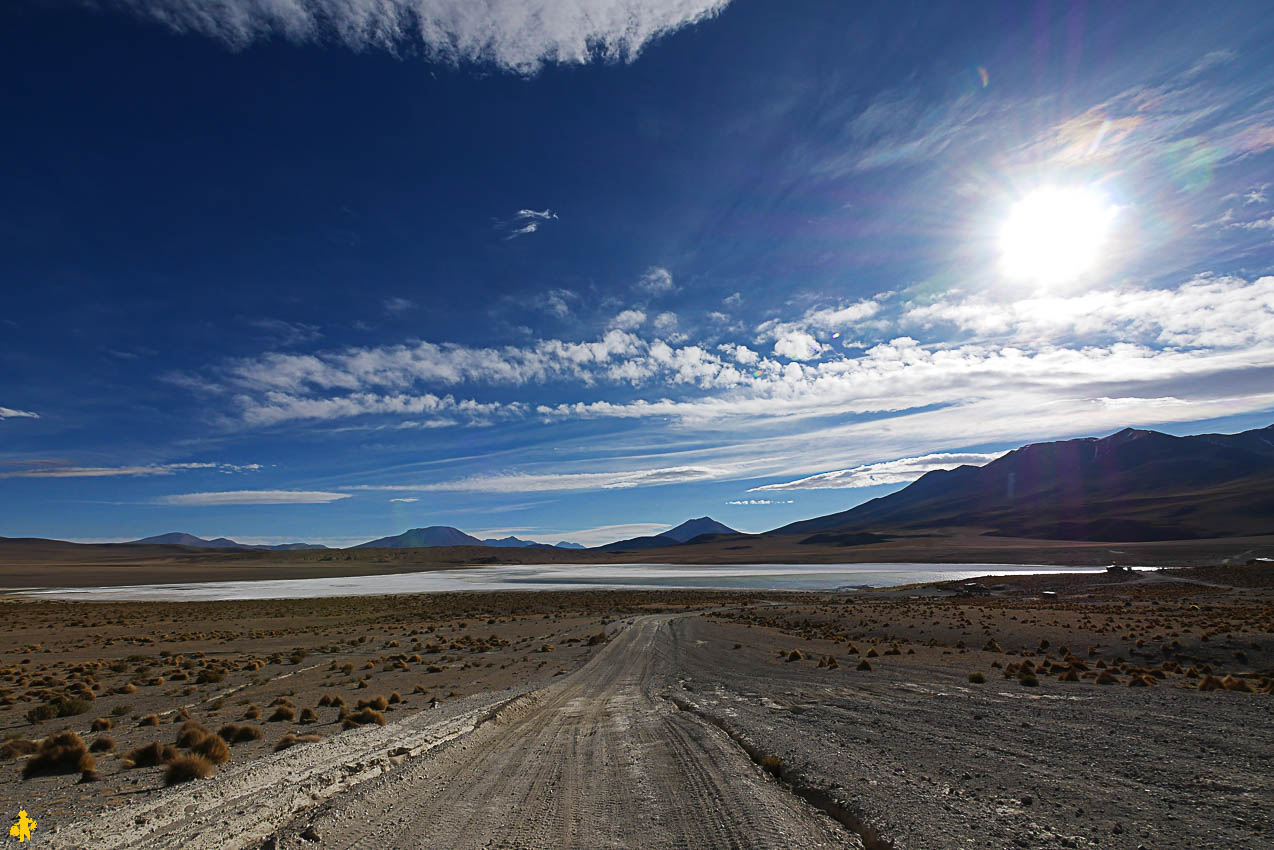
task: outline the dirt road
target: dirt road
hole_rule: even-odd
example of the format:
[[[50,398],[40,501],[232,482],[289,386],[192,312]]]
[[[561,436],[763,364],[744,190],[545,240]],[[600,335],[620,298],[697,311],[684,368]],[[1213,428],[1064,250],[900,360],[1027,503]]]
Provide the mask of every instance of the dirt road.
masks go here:
[[[729,848],[852,847],[858,844],[835,822],[788,793],[760,770],[720,730],[679,710],[662,695],[672,674],[667,617],[642,618],[619,634],[580,671],[499,711],[493,721],[427,759],[366,784],[305,821],[322,848],[499,848],[710,847]]]

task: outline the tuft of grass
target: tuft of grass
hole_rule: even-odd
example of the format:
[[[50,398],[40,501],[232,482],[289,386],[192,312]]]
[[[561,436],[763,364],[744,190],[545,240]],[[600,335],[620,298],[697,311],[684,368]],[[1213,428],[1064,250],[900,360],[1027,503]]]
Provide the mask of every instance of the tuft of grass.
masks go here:
[[[1227,675],[1222,681],[1223,687],[1229,691],[1252,693],[1253,690],[1245,679],[1231,675]]]
[[[24,779],[42,775],[92,771],[95,766],[95,761],[84,742],[77,733],[68,730],[51,735],[43,741],[35,755],[27,761],[22,774]]]
[[[194,720],[187,720],[182,726],[175,742],[177,747],[185,748],[189,748],[211,733],[201,722]]]
[[[244,714],[244,719],[252,720],[261,718],[260,709],[254,705],[250,705]]]
[[[365,707],[355,712],[345,715],[343,719],[343,728],[348,729],[370,724],[384,725],[386,721],[383,714],[376,710],[370,707]]]
[[[860,662],[855,669],[861,671],[871,671],[873,668],[869,661],[864,658]]]
[[[775,756],[764,756],[761,761],[761,767],[768,772],[776,776],[780,775],[782,767],[781,759]]]
[[[112,710],[111,714],[116,717],[121,717],[132,713],[132,706],[125,704],[116,705]]]
[[[144,715],[139,721],[138,724],[139,727],[153,726],[157,726],[159,722],[158,716],[154,714]]]
[[[1039,680],[1033,673],[1025,671],[1019,674],[1018,679],[1019,683],[1023,686],[1030,687],[1037,687],[1039,684]]]
[[[268,722],[290,722],[295,720],[296,715],[292,708],[283,705],[279,705],[268,719]]]
[[[301,710],[299,722],[303,724],[314,723],[318,722],[319,718],[314,709],[308,707]]]
[[[38,742],[17,738],[4,741],[0,746],[0,760],[9,760],[36,752],[39,748]]]
[[[227,762],[230,758],[230,751],[225,741],[217,735],[206,734],[190,747],[191,753],[201,756],[210,762],[219,765]]]
[[[1198,682],[1197,689],[1200,691],[1211,691],[1223,689],[1225,686],[1221,679],[1211,674],[1207,674]]]
[[[209,760],[199,755],[189,754],[177,757],[170,762],[164,776],[165,784],[172,785],[194,780],[206,778],[215,772],[213,765]]]
[[[321,736],[314,734],[309,734],[299,735],[292,733],[287,733],[277,742],[274,751],[277,752],[289,748],[298,744],[318,742],[322,740]]]
[[[378,695],[365,700],[359,700],[356,705],[356,710],[369,707],[379,711],[383,711],[388,707],[389,701],[383,696]]]
[[[123,760],[125,766],[135,768],[148,767],[170,762],[178,757],[178,753],[172,746],[161,744],[157,742],[153,742],[144,746],[135,749],[126,754]]]
[[[113,726],[113,722],[110,718],[100,717],[94,720],[91,726],[91,731],[97,732],[110,730]]]
[[[93,741],[89,748],[91,752],[109,752],[115,750],[116,742],[109,736],[100,736]]]
[[[256,740],[260,740],[263,736],[263,732],[260,726],[248,725],[226,724],[217,732],[218,736],[228,743],[235,744]]]
[[[973,672],[968,675],[968,682],[976,684],[982,684],[986,682],[986,678],[984,674],[980,672]]]

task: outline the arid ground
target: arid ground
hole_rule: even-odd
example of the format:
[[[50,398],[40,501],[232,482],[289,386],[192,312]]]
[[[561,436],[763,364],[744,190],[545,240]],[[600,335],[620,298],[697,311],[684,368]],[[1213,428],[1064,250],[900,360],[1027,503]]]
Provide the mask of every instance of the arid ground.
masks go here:
[[[495,593],[220,603],[90,603],[5,601],[0,646],[0,726],[5,734],[0,790],[6,817],[25,807],[38,820],[35,847],[510,847],[1196,848],[1265,848],[1274,824],[1274,564],[1157,573],[989,578],[971,593],[939,586],[846,594],[742,594],[679,592]]]

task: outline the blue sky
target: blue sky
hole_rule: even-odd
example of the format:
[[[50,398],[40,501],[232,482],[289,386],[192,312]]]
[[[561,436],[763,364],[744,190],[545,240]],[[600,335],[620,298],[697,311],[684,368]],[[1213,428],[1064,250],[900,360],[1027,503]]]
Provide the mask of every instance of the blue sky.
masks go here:
[[[473,532],[592,543],[653,531],[703,513],[750,532],[847,507],[893,490],[932,467],[984,461],[1022,442],[1105,433],[1131,424],[1182,433],[1267,426],[1274,417],[1274,5],[776,2],[753,0],[496,0],[482,5],[436,0],[303,0],[287,5],[228,0],[205,12],[196,0],[19,0],[0,9],[0,170],[0,535],[114,541],[172,530],[258,541],[356,542],[423,525],[448,523]]]

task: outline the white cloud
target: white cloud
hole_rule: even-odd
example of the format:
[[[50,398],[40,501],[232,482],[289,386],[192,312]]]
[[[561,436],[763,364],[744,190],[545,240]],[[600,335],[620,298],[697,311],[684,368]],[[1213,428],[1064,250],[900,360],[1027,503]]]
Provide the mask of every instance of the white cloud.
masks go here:
[[[674,287],[672,275],[665,267],[652,267],[647,269],[637,283],[636,288],[651,295],[659,295],[669,293]]]
[[[289,346],[316,340],[322,337],[321,329],[316,325],[300,322],[290,322],[278,319],[264,318],[247,319],[247,324],[264,332],[271,338],[276,345]],[[126,352],[116,352],[116,356],[121,356],[127,359],[134,359],[137,355]]]
[[[722,303],[731,307],[737,307],[741,305],[743,299],[740,292],[735,292],[730,295],[722,299]]]
[[[743,500],[732,500],[725,502],[725,504],[735,506],[764,506],[782,504],[794,504],[794,500],[747,499]]]
[[[802,361],[817,358],[820,354],[823,347],[813,336],[805,332],[792,330],[785,333],[776,340],[773,347],[774,354],[793,360],[798,360]]]
[[[4,407],[0,407],[0,419],[15,418],[29,418],[36,419],[40,418],[38,414],[34,412],[20,410]]]
[[[525,209],[520,209],[511,219],[497,223],[497,228],[505,231],[508,240],[537,232],[545,222],[558,219],[558,215],[547,209],[540,211]]]
[[[903,322],[926,328],[946,323],[984,338],[1006,336],[1026,342],[1078,337],[1194,348],[1205,347],[1236,348],[1274,339],[1274,275],[1248,281],[1234,277],[1199,277],[1173,289],[1136,288],[1097,290],[1069,296],[1039,296],[1005,303],[980,295],[942,299],[928,305],[910,306],[902,316]]]
[[[847,489],[910,482],[933,470],[955,468],[962,465],[981,466],[1003,455],[1003,453],[939,453],[862,465],[853,468],[827,472],[792,481],[751,488],[748,492],[813,489]]]
[[[241,397],[242,417],[249,425],[266,426],[294,420],[327,420],[375,414],[388,415],[452,414],[463,416],[470,424],[483,424],[500,415],[517,415],[522,409],[519,404],[482,403],[472,400],[457,400],[451,396],[398,394],[356,393],[338,397],[322,398],[301,397],[280,392],[270,392],[260,399]],[[446,427],[450,422],[445,417],[420,423],[420,427]]]
[[[628,309],[621,312],[610,321],[610,327],[628,331],[634,330],[645,323],[647,317],[645,312],[635,309]]]
[[[541,532],[528,537],[536,542],[554,543],[563,540],[579,543],[587,547],[597,546],[629,538],[654,535],[669,528],[669,523],[657,523],[643,522],[596,526],[591,528]]]
[[[206,492],[171,495],[158,499],[159,504],[179,506],[265,505],[286,504],[322,504],[350,498],[350,494],[318,491],[268,490],[242,490],[240,491]]]
[[[575,292],[565,289],[553,289],[544,293],[533,301],[534,306],[544,310],[560,318],[565,318],[571,314],[570,302],[575,300],[579,297]]]
[[[415,302],[405,298],[399,297],[390,297],[383,300],[383,306],[386,312],[393,314],[401,313],[412,309],[416,306]]]
[[[672,330],[678,325],[678,316],[672,312],[661,312],[653,319],[653,325],[656,331],[665,332]]]
[[[526,492],[623,489],[706,480],[722,477],[730,473],[728,469],[699,466],[672,467],[607,472],[555,473],[540,474],[515,472],[479,474],[455,480],[420,484],[390,485],[355,485],[343,489],[355,491],[443,492],[510,493]]]
[[[1242,222],[1233,222],[1226,226],[1233,228],[1249,230],[1274,230],[1274,216],[1264,219],[1260,219]]]
[[[392,503],[414,503],[420,500],[416,497],[396,497],[394,498],[390,498],[388,501]]]
[[[20,462],[12,464],[21,468],[0,472],[0,478],[75,478],[164,476],[186,471],[203,470],[214,470],[228,474],[260,470],[261,464],[237,464],[202,462],[192,462],[105,467],[86,467],[54,462],[37,461],[24,464]]]
[[[490,64],[509,72],[532,74],[548,63],[581,64],[597,60],[632,62],[650,41],[717,14],[730,0],[428,0],[218,0],[108,0],[115,5],[155,19],[179,32],[200,32],[238,48],[257,40],[279,37],[296,42],[339,41],[358,51],[376,47],[395,53],[417,49],[433,60],[451,63]]]

